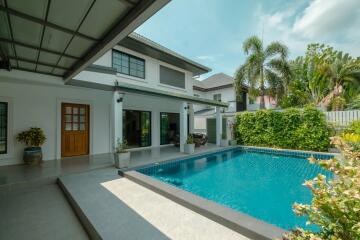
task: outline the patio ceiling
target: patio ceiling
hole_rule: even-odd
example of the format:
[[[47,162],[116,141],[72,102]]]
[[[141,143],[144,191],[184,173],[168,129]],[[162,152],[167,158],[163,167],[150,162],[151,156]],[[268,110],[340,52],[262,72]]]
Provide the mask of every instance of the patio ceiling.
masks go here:
[[[171,0],[48,0],[0,0],[0,57],[2,62],[9,62],[10,68],[46,74],[60,76],[65,80],[69,80],[119,42]]]

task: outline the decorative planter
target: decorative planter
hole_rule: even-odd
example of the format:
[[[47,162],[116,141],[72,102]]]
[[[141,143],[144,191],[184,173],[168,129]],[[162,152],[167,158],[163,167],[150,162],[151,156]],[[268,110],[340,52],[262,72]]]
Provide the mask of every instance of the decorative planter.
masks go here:
[[[231,146],[236,146],[237,144],[237,140],[230,140],[229,142]]]
[[[115,167],[118,168],[125,168],[129,167],[130,161],[130,152],[125,152],[121,153],[115,153],[114,159],[115,161]]]
[[[184,152],[188,154],[190,154],[194,153],[195,149],[195,144],[184,144]]]
[[[42,152],[41,147],[28,147],[24,149],[24,153],[23,158],[24,162],[29,165],[40,165],[38,164],[42,163]]]
[[[229,145],[229,141],[226,139],[221,139],[220,142],[220,146],[223,147],[228,147]]]

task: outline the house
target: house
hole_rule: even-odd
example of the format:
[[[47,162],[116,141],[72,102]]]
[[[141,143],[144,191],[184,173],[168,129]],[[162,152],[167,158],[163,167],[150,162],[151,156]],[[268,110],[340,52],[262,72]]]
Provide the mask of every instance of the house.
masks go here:
[[[136,1],[94,2],[90,7],[76,3],[69,7],[67,2],[56,1],[46,7],[45,3],[28,4],[24,2],[8,1],[8,6],[1,6],[2,20],[0,24],[4,34],[0,39],[1,57],[0,88],[0,165],[9,165],[21,163],[24,146],[16,141],[16,134],[33,126],[42,128],[47,138],[43,150],[43,160],[61,159],[66,157],[112,153],[118,141],[126,140],[132,148],[156,147],[169,144],[170,135],[180,134],[180,151],[184,151],[184,146],[188,133],[193,132],[194,118],[194,105],[211,106],[217,108],[217,120],[221,121],[221,108],[227,107],[227,103],[207,98],[194,96],[193,77],[209,72],[209,68],[180,55],[138,34],[132,32],[147,19],[164,6],[168,0]],[[217,130],[220,134],[222,130],[219,123]]]
[[[232,113],[242,111],[247,111],[249,103],[249,98],[246,85],[243,87],[243,91],[240,97],[236,97],[234,86],[234,78],[226,74],[222,73],[217,73],[201,81],[195,79],[193,88],[195,96],[206,98],[221,102],[225,102],[229,104],[229,107],[224,111],[228,113]],[[207,113],[213,113],[214,109],[210,107],[203,107],[199,106],[196,110],[199,114],[204,112],[208,109]]]
[[[254,111],[259,109],[260,101],[260,97],[253,98],[249,96],[248,90],[248,86],[244,85],[242,95],[237,98],[234,87],[234,78],[226,74],[222,73],[217,73],[203,80],[198,80],[194,79],[193,89],[194,91],[194,96],[196,96],[211,99],[228,103],[229,105],[225,112],[230,113],[245,111]],[[277,101],[272,97],[268,95],[264,95],[265,103],[265,109],[274,109],[277,105]],[[196,115],[207,114],[213,114],[213,108],[198,106],[195,110]]]

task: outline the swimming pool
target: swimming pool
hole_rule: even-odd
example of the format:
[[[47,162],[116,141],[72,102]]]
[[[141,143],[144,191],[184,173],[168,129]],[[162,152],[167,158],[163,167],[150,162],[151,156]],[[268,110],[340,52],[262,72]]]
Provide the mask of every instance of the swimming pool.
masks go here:
[[[305,180],[313,178],[320,173],[328,177],[332,177],[331,173],[322,169],[317,165],[310,164],[306,159],[311,153],[300,152],[271,150],[243,147],[234,149],[166,163],[139,169],[139,172],[209,200],[277,226],[287,230],[297,227],[312,228],[314,227],[305,225],[306,218],[295,216],[292,210],[293,202],[310,203],[312,198],[310,190],[301,185]],[[318,158],[329,159],[331,155],[314,155]]]

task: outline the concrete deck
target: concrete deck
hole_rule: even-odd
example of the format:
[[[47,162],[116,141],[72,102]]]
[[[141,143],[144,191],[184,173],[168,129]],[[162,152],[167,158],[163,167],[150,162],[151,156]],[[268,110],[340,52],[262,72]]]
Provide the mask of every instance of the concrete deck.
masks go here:
[[[113,166],[113,159],[112,154],[98,154],[100,155],[85,156],[66,158],[59,160],[45,161],[39,166],[18,165],[0,166],[0,190],[5,187],[9,188],[14,187],[18,188],[22,184],[26,186],[30,183],[34,183],[36,182],[40,185],[44,183],[55,183],[58,176],[82,172],[105,167]]]
[[[179,147],[169,146],[165,146],[167,147],[158,147],[141,150],[139,151],[135,150],[131,151],[130,169],[131,168],[136,167],[157,162],[161,162],[166,161],[172,159],[183,157],[188,157],[189,155],[190,154],[182,153],[179,151]],[[193,154],[197,154],[218,149],[222,149],[223,148],[217,146],[214,144],[208,144],[205,146],[201,146],[197,148],[195,148],[195,153]]]
[[[167,239],[176,239],[180,240],[197,239],[211,240],[214,239],[237,239],[242,240],[247,238],[234,231],[227,228],[199,214],[176,203],[160,195],[125,178],[118,177],[116,169],[112,168],[107,168],[79,174],[64,176],[60,178],[60,183],[68,194],[70,194],[73,202],[86,219],[88,231],[93,233],[93,238],[131,240],[140,239],[152,239],[156,240]]]
[[[77,173],[113,166],[114,162],[113,154],[109,153],[102,154],[67,158],[57,160],[45,161],[39,166],[18,165],[2,166],[0,168],[0,189],[5,186],[8,187],[14,184],[18,185],[24,183],[25,185],[30,182],[37,182],[42,183],[55,182],[58,177],[70,174]],[[152,163],[158,162],[189,155],[179,152],[179,147],[169,146],[157,147],[145,149],[131,149],[131,154],[130,167],[135,167]],[[220,148],[213,144],[209,144],[206,146],[202,146],[195,149],[195,153],[200,153]]]
[[[60,189],[56,184],[47,184],[42,186],[31,187],[18,191],[5,194],[0,191],[0,239],[16,240],[19,239],[39,240],[58,239],[72,239],[76,240],[89,239],[87,234],[80,223]]]

